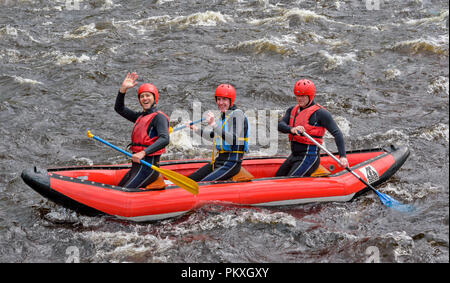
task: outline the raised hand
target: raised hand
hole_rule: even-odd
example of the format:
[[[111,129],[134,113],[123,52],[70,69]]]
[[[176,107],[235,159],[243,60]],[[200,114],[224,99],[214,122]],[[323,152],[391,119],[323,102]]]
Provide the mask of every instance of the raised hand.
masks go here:
[[[125,78],[120,88],[120,92],[122,93],[126,93],[126,91],[130,88],[132,88],[138,84],[136,81],[137,81],[138,77],[137,73],[133,72],[132,74],[128,73]]]

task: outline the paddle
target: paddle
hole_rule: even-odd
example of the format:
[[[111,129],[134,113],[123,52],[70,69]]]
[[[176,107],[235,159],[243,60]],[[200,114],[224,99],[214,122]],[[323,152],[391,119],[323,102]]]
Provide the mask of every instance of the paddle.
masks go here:
[[[166,169],[159,168],[143,160],[140,160],[140,163],[150,167],[154,170],[165,176],[168,180],[189,192],[195,195],[198,194],[198,185],[196,182],[189,178],[176,172]],[[132,157],[132,154],[111,144],[108,142],[94,135],[88,130],[86,135],[90,138],[93,138],[130,157]]]
[[[403,204],[388,195],[382,193],[378,191],[372,186],[364,180],[359,176],[352,170],[347,166],[345,166],[345,169],[352,174],[357,178],[369,188],[375,192],[378,196],[381,202],[387,207],[393,208],[394,209],[398,211],[407,212],[414,210],[414,207],[410,205]],[[321,149],[325,151],[329,156],[333,158],[336,162],[343,167],[339,159],[336,157],[323,146],[315,140],[308,134],[304,132],[302,134],[315,144]]]
[[[176,131],[183,129],[187,127],[187,125],[183,125],[183,126],[178,127],[174,129],[171,127],[169,127],[169,134]],[[206,118],[202,118],[202,119],[197,120],[189,123],[189,126],[203,121]]]

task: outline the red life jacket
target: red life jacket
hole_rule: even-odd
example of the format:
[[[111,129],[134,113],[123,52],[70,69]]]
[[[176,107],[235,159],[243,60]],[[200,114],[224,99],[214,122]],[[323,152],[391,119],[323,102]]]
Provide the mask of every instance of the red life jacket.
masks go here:
[[[325,133],[326,129],[323,127],[313,126],[309,124],[309,119],[312,114],[316,111],[322,108],[325,109],[325,108],[318,104],[315,104],[305,109],[301,110],[297,116],[297,112],[300,106],[296,105],[291,111],[289,125],[290,127],[303,126],[308,134],[318,142],[321,144],[323,143],[323,137]],[[294,141],[305,144],[310,144],[314,145],[314,143],[304,136],[298,135],[289,134],[289,140]]]
[[[164,113],[160,111],[155,112],[147,115],[141,115],[135,122],[131,137],[131,145],[130,150],[134,153],[140,152],[146,148],[154,143],[158,138],[157,136],[150,138],[147,131],[149,125],[154,118],[158,113],[164,115],[169,122],[169,117]],[[148,156],[159,155],[165,152],[165,147],[159,150],[148,155]]]

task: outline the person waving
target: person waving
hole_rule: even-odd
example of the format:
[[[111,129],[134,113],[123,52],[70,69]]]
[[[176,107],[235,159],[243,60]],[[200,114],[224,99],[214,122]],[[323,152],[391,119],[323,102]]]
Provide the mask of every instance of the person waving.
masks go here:
[[[137,95],[142,111],[137,112],[125,107],[124,100],[127,90],[136,86],[138,77],[136,73],[128,73],[123,82],[117,95],[114,109],[119,114],[126,119],[134,123],[134,125],[131,137],[130,149],[133,153],[132,158],[132,166],[119,183],[119,186],[130,188],[142,188],[155,181],[160,174],[147,166],[141,164],[140,159],[159,167],[160,157],[165,152],[165,148],[169,143],[169,116],[156,108],[159,98],[158,90],[153,84],[145,83],[138,88]]]

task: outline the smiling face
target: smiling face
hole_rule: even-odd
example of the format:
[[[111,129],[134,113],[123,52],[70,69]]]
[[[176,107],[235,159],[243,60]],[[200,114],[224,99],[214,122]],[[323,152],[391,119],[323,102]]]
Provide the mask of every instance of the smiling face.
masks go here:
[[[230,102],[231,102],[229,98],[221,97],[216,97],[216,103],[219,109],[222,113],[224,113],[228,110],[230,106]]]
[[[296,100],[299,106],[302,108],[306,107],[309,103],[310,102],[309,97],[310,96],[304,95],[296,95]]]
[[[154,97],[153,93],[147,92],[142,92],[139,97],[139,101],[144,110],[145,111],[149,109],[153,106],[154,102]]]

